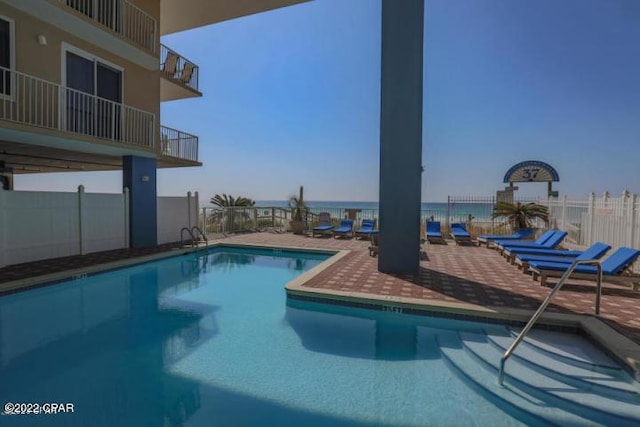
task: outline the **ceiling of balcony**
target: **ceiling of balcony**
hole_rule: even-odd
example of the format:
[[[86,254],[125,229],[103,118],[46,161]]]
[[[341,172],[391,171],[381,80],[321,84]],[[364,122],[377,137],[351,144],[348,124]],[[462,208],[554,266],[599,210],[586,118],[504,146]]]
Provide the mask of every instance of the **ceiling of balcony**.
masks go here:
[[[309,1],[310,0],[161,0],[161,18],[160,27],[161,35],[169,34],[219,22],[266,11]]]
[[[0,140],[0,162],[4,162],[6,166],[12,168],[15,174],[22,174],[52,172],[109,171],[122,170],[122,156],[110,154],[103,152],[86,152],[67,150],[54,147],[11,142]],[[201,163],[162,156],[158,156],[157,161],[157,168],[163,168],[193,166],[200,166]]]
[[[191,88],[185,85],[182,85],[165,76],[163,73],[160,73],[162,77],[161,80],[161,89],[160,93],[162,102],[174,100],[184,99],[197,97],[201,97],[202,93]]]

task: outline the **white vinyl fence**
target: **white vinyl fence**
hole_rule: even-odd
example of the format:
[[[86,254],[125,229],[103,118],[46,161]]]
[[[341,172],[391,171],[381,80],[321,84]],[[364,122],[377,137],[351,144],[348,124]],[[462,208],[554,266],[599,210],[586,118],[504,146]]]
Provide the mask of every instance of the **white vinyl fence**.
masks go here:
[[[198,225],[198,191],[193,196],[190,191],[186,197],[158,197],[157,207],[158,211],[158,223],[157,227],[158,233],[158,244],[181,241],[181,228],[191,228]],[[187,239],[187,233],[183,236]]]
[[[588,198],[578,199],[572,199],[565,197],[558,199],[550,199],[548,203],[552,225],[557,228],[569,232],[566,240],[569,244],[581,247],[587,247],[598,241],[611,245],[614,250],[623,246],[635,248],[640,248],[640,200],[638,195],[625,191],[620,197],[611,197],[609,193],[604,193],[602,197],[597,197],[592,193]],[[640,262],[634,266],[634,272],[640,272]]]
[[[548,203],[553,225],[558,228],[569,232],[568,240],[577,245],[588,246],[598,241],[604,242],[615,247],[627,246],[636,248],[640,247],[640,201],[637,195],[626,192],[620,197],[611,197],[607,192],[601,197],[596,197],[593,193],[587,199],[570,199],[566,197],[559,199],[551,199]]]
[[[20,263],[52,258],[125,248],[129,247],[129,193],[127,188],[122,194],[97,194],[84,192],[84,187],[80,186],[76,192],[8,191],[0,189],[0,267]],[[197,218],[197,192],[194,198],[190,193],[185,197],[158,197],[158,244],[180,240],[180,228],[195,225]]]

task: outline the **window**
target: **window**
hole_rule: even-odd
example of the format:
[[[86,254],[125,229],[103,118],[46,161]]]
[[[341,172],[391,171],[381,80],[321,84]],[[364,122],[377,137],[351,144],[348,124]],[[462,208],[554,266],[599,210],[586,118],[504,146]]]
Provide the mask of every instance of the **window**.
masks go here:
[[[66,118],[67,131],[85,134],[113,140],[121,140],[122,106],[122,70],[97,58],[74,49],[67,48],[65,54],[66,106]]]
[[[5,17],[0,16],[0,95],[10,96],[12,92],[12,81],[13,59],[14,49],[13,45],[14,41],[14,34],[13,21]]]

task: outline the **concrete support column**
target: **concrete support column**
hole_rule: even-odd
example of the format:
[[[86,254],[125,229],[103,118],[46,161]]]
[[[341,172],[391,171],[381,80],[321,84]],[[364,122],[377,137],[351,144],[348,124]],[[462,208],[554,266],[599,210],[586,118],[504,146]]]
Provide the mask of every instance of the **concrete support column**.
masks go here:
[[[157,245],[157,201],[156,178],[156,159],[134,156],[123,156],[123,187],[129,189],[130,200],[129,205],[129,240],[131,248],[137,248],[153,246]]]
[[[424,0],[382,0],[382,43],[380,149],[380,235],[378,268],[380,272],[415,276],[419,271],[421,192],[423,58]]]

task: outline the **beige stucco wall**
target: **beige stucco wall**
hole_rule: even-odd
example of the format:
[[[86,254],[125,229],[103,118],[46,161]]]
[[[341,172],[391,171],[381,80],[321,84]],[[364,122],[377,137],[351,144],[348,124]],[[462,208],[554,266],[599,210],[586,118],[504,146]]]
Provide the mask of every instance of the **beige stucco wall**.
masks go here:
[[[159,118],[160,104],[160,78],[157,70],[148,70],[130,62],[100,46],[93,45],[58,28],[34,18],[27,14],[0,3],[0,14],[13,19],[15,23],[15,70],[56,83],[62,83],[62,43],[66,43],[125,69],[123,75],[124,84],[123,103],[153,113]],[[147,7],[155,5],[159,16],[159,0],[136,0],[135,3],[147,11]],[[37,44],[37,37],[40,33],[47,38],[47,46]],[[104,31],[97,26],[95,31]]]
[[[159,23],[160,17],[160,0],[130,0],[128,1],[141,9],[150,15]]]

